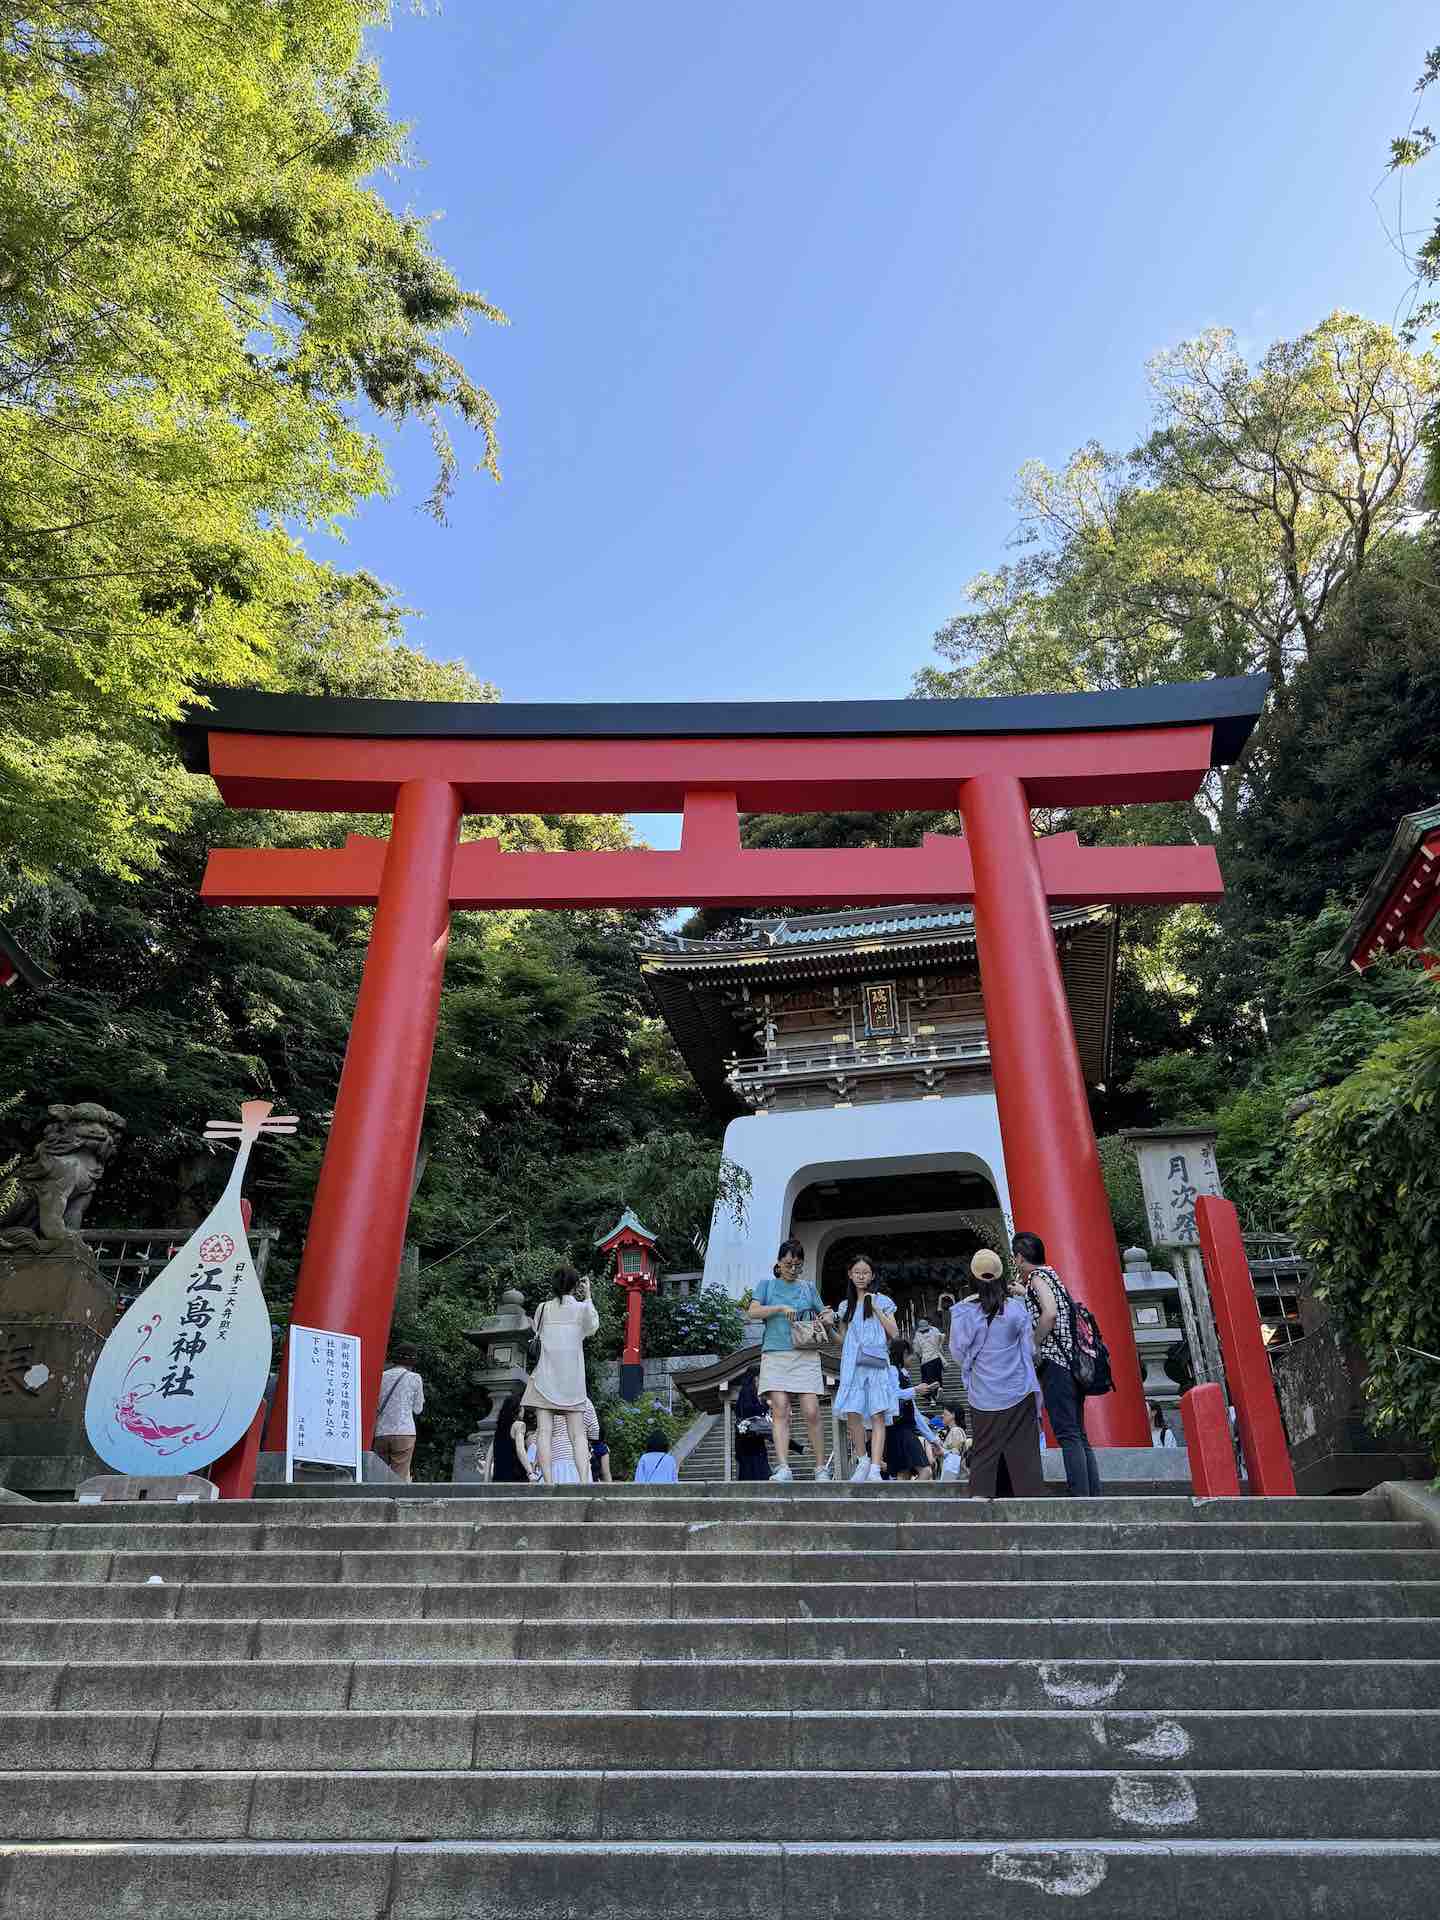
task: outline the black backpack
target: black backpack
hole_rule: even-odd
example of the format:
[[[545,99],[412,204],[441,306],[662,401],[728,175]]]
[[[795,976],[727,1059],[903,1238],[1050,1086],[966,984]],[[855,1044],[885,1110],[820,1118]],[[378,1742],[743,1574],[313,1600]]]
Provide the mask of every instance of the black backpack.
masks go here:
[[[1072,1317],[1072,1340],[1070,1356],[1070,1368],[1079,1394],[1088,1397],[1100,1397],[1115,1390],[1110,1356],[1098,1323],[1088,1307],[1070,1297],[1067,1291]]]

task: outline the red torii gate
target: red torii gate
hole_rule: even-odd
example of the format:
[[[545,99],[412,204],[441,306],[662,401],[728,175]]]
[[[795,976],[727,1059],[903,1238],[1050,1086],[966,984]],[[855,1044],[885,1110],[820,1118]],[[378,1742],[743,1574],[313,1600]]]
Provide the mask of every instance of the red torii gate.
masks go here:
[[[1015,1223],[1040,1234],[1071,1289],[1098,1314],[1113,1348],[1117,1391],[1091,1409],[1092,1438],[1105,1445],[1149,1445],[1150,1432],[1118,1255],[1052,931],[1051,904],[1169,904],[1217,899],[1224,889],[1211,847],[1082,847],[1074,834],[1035,839],[1030,807],[1190,799],[1213,767],[1234,761],[1256,721],[1269,683],[1261,676],[1118,692],[980,700],[609,706],[525,706],[350,700],[219,690],[181,724],[188,765],[210,774],[231,806],[393,814],[389,840],[351,836],[341,850],[214,850],[201,891],[210,905],[373,905],[377,909],[292,1311],[298,1322],[361,1335],[365,1432],[373,1427],[431,1064],[451,908],[711,905],[834,906],[925,901],[974,903],[980,978]],[[494,840],[458,843],[463,815],[513,813],[679,811],[684,821],[679,851],[503,853]],[[862,811],[957,807],[965,836],[927,836],[919,849],[745,850],[739,842],[741,812]],[[282,1379],[271,1431],[283,1432],[287,1383]]]

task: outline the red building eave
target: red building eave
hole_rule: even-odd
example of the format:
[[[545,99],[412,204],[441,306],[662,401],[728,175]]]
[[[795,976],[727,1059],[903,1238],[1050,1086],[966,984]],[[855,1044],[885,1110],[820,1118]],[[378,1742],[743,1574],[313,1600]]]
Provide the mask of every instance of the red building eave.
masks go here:
[[[1334,955],[1362,972],[1378,952],[1394,952],[1406,947],[1425,956],[1430,964],[1440,966],[1440,956],[1427,945],[1428,931],[1440,910],[1440,805],[1404,817],[1384,863],[1347,929]]]

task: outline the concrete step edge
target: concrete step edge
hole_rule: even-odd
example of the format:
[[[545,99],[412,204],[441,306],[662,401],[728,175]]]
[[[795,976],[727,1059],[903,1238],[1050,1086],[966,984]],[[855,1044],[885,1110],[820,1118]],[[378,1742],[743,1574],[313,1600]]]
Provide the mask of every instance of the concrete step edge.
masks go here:
[[[180,1857],[282,1857],[304,1862],[329,1855],[474,1855],[523,1859],[533,1855],[602,1859],[616,1855],[719,1859],[748,1855],[801,1857],[814,1855],[903,1860],[917,1854],[988,1858],[996,1854],[1042,1856],[1055,1853],[1164,1858],[1180,1853],[1209,1856],[1327,1858],[1408,1856],[1440,1859],[1440,1840],[1342,1840],[1184,1839],[1080,1841],[1034,1836],[1021,1841],[814,1841],[656,1841],[537,1840],[495,1841],[338,1841],[334,1842],[246,1840],[202,1842],[130,1841],[104,1844],[102,1865],[111,1865],[130,1856],[140,1862]],[[85,1842],[0,1842],[0,1858],[90,1857],[93,1851]]]

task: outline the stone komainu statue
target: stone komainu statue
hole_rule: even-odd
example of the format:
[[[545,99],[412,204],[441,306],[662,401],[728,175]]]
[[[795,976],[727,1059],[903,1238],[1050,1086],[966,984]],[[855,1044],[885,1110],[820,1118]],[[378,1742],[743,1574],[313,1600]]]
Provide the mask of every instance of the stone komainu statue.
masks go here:
[[[0,1219],[0,1250],[57,1248],[80,1227],[88,1205],[118,1147],[126,1123],[121,1116],[95,1103],[84,1102],[71,1105],[57,1104],[48,1107],[49,1118],[37,1143],[15,1172],[21,1194]]]

